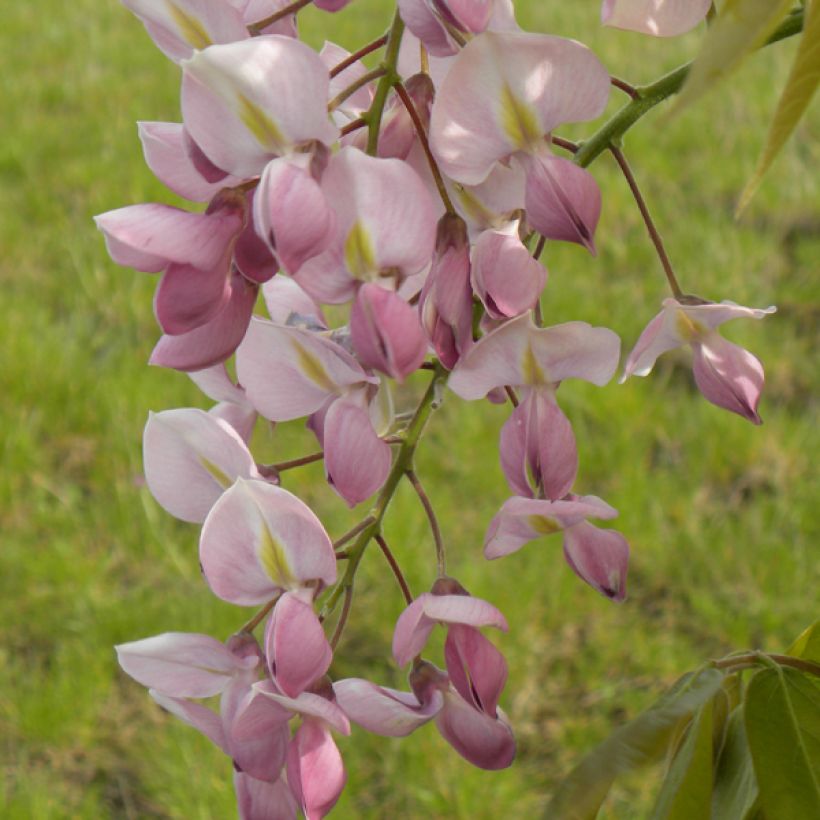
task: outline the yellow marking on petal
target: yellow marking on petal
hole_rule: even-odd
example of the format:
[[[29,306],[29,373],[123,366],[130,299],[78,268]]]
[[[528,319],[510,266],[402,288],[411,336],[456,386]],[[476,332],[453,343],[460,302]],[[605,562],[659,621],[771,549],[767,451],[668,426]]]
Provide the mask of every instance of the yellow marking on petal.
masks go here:
[[[543,141],[544,134],[538,120],[537,114],[534,108],[518,99],[506,83],[502,86],[501,107],[501,123],[504,133],[515,147],[520,150],[525,150],[536,146]]]
[[[304,347],[295,339],[290,339],[297,354],[300,371],[322,389],[331,392],[335,391],[336,387],[328,374],[319,358]]]
[[[297,580],[291,571],[284,549],[280,543],[275,540],[263,519],[262,528],[258,553],[260,561],[266,573],[277,586],[284,588],[289,588],[295,586]]]
[[[683,310],[678,309],[676,313],[675,321],[677,330],[681,337],[687,342],[691,342],[697,339],[707,332],[708,328],[701,323],[693,319]]]
[[[182,10],[171,0],[167,0],[168,9],[183,38],[195,49],[201,50],[213,44],[213,43],[206,29],[198,19]]]
[[[205,469],[223,489],[228,489],[234,482],[220,469],[212,462],[204,457],[200,456],[199,461]]]
[[[344,250],[345,263],[348,270],[355,278],[362,279],[376,271],[376,263],[375,250],[369,234],[361,222],[357,221],[353,226],[345,241]]]
[[[527,522],[532,529],[540,535],[550,535],[563,529],[558,523],[551,519],[544,516],[536,515],[532,515],[527,517]]]
[[[532,349],[531,345],[527,344],[522,361],[523,384],[530,385],[548,384],[546,375],[538,362]]]
[[[283,135],[277,126],[262,109],[242,94],[238,92],[239,112],[239,117],[266,151],[279,152],[285,142]]]

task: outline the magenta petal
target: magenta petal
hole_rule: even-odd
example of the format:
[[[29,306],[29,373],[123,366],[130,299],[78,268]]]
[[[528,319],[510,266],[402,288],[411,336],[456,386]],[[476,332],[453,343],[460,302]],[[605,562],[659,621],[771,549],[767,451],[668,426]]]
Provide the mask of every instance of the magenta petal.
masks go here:
[[[619,602],[624,600],[626,596],[625,588],[629,553],[628,543],[622,534],[616,531],[599,529],[586,522],[582,522],[564,531],[564,554],[569,565],[580,578],[605,596]]]
[[[237,432],[227,424],[210,414],[196,408],[184,408],[165,411],[150,415],[143,434],[143,452],[146,481],[151,492],[160,505],[174,516],[185,521],[201,523],[221,494],[233,484],[237,477],[260,478],[253,456]]]
[[[438,8],[444,17],[462,31],[475,34],[485,31],[489,25],[494,6],[493,0],[433,0],[434,5]]]
[[[679,35],[692,29],[706,16],[711,4],[711,0],[604,0],[601,13],[602,24],[618,28],[636,31],[660,37],[669,37]]]
[[[541,154],[526,161],[528,171],[525,200],[527,218],[531,225],[546,238],[574,242],[582,245],[595,255],[594,235],[601,212],[601,197],[600,190],[593,176],[587,171],[567,159]]]
[[[252,691],[244,700],[231,723],[229,731],[230,752],[237,769],[255,778],[268,781],[275,781],[285,764],[287,748],[290,737],[289,724],[291,713],[274,702]]]
[[[227,601],[240,605],[262,604],[280,590],[294,590],[319,580],[328,585],[336,581],[336,562],[331,543],[322,525],[309,508],[294,495],[285,490],[262,481],[247,481],[240,479],[215,503],[204,523],[200,540],[200,561],[204,575],[215,594]]]
[[[427,343],[421,328],[417,311],[396,293],[385,289],[374,283],[366,283],[359,290],[352,308],[350,320],[352,342],[358,358],[364,365],[381,371],[400,382],[419,367],[427,354]]]
[[[157,704],[206,736],[216,745],[229,755],[228,746],[220,716],[210,709],[198,703],[179,698],[169,696],[152,689],[148,693]]]
[[[326,673],[330,665],[333,654],[322,627],[312,607],[293,594],[286,593],[278,601],[268,622],[265,633],[265,650],[270,671],[274,681],[282,692],[292,698],[297,697],[315,681]]]
[[[298,806],[284,777],[279,778],[273,782],[256,779],[245,773],[234,771],[233,778],[237,801],[238,812],[240,820],[297,820]]]
[[[116,649],[120,665],[126,673],[143,685],[158,690],[168,696],[202,698],[220,693],[229,683],[236,672],[247,667],[225,645],[210,636],[188,633],[166,633],[150,638],[118,645]]]
[[[285,272],[293,275],[309,259],[322,253],[333,239],[335,226],[335,216],[319,185],[310,172],[311,155],[298,154],[273,160],[266,165],[254,198],[254,221],[258,234],[277,255]]]
[[[351,507],[367,499],[382,486],[389,472],[392,460],[391,447],[377,436],[368,411],[349,397],[336,399],[330,406],[325,415],[323,430],[326,475],[330,484]]]
[[[477,767],[489,770],[496,770],[508,767],[513,761],[515,754],[515,739],[503,713],[498,709],[498,717],[494,718],[476,709],[454,692],[446,694],[443,708],[436,717],[436,725],[444,739],[463,757]]]
[[[182,335],[163,335],[152,352],[148,363],[183,371],[200,370],[224,361],[234,352],[244,338],[257,296],[257,286],[247,281],[237,271],[231,275],[231,295],[224,308],[208,322]]]
[[[693,371],[698,388],[706,399],[715,405],[736,413],[758,425],[762,423],[757,410],[764,382],[764,372],[760,361],[748,351],[722,338],[716,331],[711,331],[702,342],[693,342]]]
[[[437,689],[426,704],[421,705],[414,694],[378,686],[364,679],[344,679],[333,684],[338,704],[351,720],[369,731],[382,736],[399,737],[408,735],[420,726],[430,721],[441,708],[443,704],[443,696]]]
[[[445,657],[448,673],[455,689],[468,703],[472,703],[475,708],[494,718],[498,701],[507,679],[507,665],[503,656],[492,643],[475,628],[457,624],[449,626],[445,647]]]
[[[327,728],[317,721],[305,720],[295,734],[290,744],[287,757],[287,776],[290,787],[307,820],[320,820],[330,811],[338,800],[346,782],[346,775],[340,753]]]
[[[519,497],[514,497],[507,500],[490,523],[485,539],[485,558],[492,559],[513,553],[530,541],[543,537],[573,526],[589,518],[609,519],[617,516],[616,510],[595,496],[573,497],[566,500],[552,501]]]
[[[227,259],[223,259],[220,264],[209,270],[200,270],[189,265],[171,264],[163,275],[155,293],[154,308],[159,325],[165,333],[172,335],[180,335],[195,329],[209,321],[224,308],[231,294],[231,290]]]
[[[270,281],[279,268],[279,262],[268,246],[258,235],[255,222],[253,203],[257,195],[256,190],[249,194],[248,218],[247,223],[238,238],[234,247],[234,262],[245,277],[251,281],[261,284]]]

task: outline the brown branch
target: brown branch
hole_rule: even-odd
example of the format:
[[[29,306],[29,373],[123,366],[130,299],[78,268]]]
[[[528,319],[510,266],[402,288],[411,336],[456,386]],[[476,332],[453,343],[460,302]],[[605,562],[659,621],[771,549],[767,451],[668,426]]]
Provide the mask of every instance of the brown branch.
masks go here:
[[[393,554],[382,535],[375,535],[375,539],[381,549],[397,580],[408,605],[414,600],[403,574]]]
[[[434,541],[436,550],[438,574],[443,577],[446,573],[446,562],[444,546],[439,525],[432,505],[417,475],[413,469],[409,468],[404,472],[417,494],[428,518]]]
[[[268,17],[247,26],[249,33],[254,36],[259,36],[265,28],[286,17],[297,12],[312,2],[312,0],[294,0],[296,1],[282,8]]]
[[[364,46],[344,59],[331,69],[329,73],[332,79],[363,57],[384,46],[387,41],[387,34],[386,34]]]
[[[613,76],[610,77],[610,82],[612,86],[617,88],[625,93],[634,100],[640,99],[640,94],[635,87],[623,80]]]
[[[339,538],[333,542],[333,547],[334,551],[337,550],[372,524],[374,520],[373,516],[368,516]]]

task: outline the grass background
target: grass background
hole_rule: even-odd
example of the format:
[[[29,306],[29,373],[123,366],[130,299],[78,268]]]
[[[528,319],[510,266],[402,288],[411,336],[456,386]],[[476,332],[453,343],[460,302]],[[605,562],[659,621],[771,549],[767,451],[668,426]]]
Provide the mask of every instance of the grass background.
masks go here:
[[[507,493],[497,461],[497,434],[508,410],[481,403],[466,406],[450,395],[432,420],[417,467],[436,505],[448,545],[450,569],[474,594],[490,599],[506,613],[512,630],[495,641],[509,658],[510,678],[502,703],[516,728],[520,751],[514,767],[498,774],[476,771],[450,751],[431,726],[402,741],[354,735],[340,740],[350,780],[335,817],[527,817],[541,810],[557,782],[585,750],[655,698],[660,689],[701,659],[748,646],[780,650],[817,614],[817,400],[816,325],[820,307],[820,119],[815,105],[741,223],[732,221],[733,204],[754,163],[795,45],[790,41],[756,54],[735,79],[672,123],[654,111],[629,134],[625,146],[686,291],[756,306],[778,303],[776,317],[727,327],[726,334],[762,357],[768,374],[760,430],[700,399],[684,353],[665,356],[651,378],[598,389],[574,382],[561,387],[562,404],[575,426],[582,458],[578,486],[618,506],[632,549],[628,602],[616,607],[579,582],[563,562],[558,541],[546,540],[491,566],[481,558],[482,532]],[[186,376],[145,366],[157,334],[150,307],[154,278],[114,267],[90,221],[93,214],[143,200],[177,203],[142,164],[134,120],[178,120],[178,76],[127,11],[114,2],[43,0],[4,7],[0,54],[5,117],[0,138],[0,455],[0,814],[5,818],[218,818],[234,816],[229,763],[204,738],[165,715],[116,667],[112,645],[171,629],[228,636],[247,614],[214,599],[199,576],[196,528],[175,521],[157,506],[141,482],[140,434],[148,411],[204,403]],[[606,156],[593,167],[605,195],[596,260],[578,248],[553,244],[544,255],[552,276],[543,301],[548,323],[577,319],[613,327],[630,346],[665,294],[662,274],[622,179]],[[636,83],[647,82],[694,54],[698,35],[663,42],[598,27],[599,2],[545,3],[519,2],[519,21],[527,28],[575,37],[590,44],[614,73]],[[376,550],[364,560],[351,618],[332,671],[403,687],[402,677],[388,659],[390,635],[402,601]],[[435,570],[432,542],[414,496],[402,490],[389,514],[387,533],[416,593],[428,588]],[[305,37],[318,47],[326,25],[331,38],[350,48],[381,32],[390,17],[385,0],[359,0],[336,17],[305,13]],[[288,475],[286,485],[314,506],[334,537],[357,520],[324,486],[319,465]],[[643,775],[617,787],[602,817],[642,818],[651,802],[653,778]],[[258,441],[262,457],[285,458],[313,445],[297,424]],[[420,380],[398,402],[409,405]]]

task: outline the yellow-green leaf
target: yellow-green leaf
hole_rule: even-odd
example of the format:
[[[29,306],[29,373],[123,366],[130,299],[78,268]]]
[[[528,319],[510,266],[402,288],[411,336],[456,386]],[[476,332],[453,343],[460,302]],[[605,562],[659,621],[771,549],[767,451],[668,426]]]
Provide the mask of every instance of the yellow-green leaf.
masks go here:
[[[820,82],[820,0],[812,0],[805,17],[803,32],[794,62],[769,129],[766,144],[755,171],[742,192],[736,212],[737,216],[744,210],[756,191],[762,179],[805,112]]]
[[[787,650],[786,654],[790,656],[820,663],[820,621],[816,621],[804,631]]]
[[[712,820],[746,820],[752,816],[758,801],[758,789],[748,745],[743,718],[743,707],[737,707],[729,717],[725,741],[718,760],[714,776],[714,786],[712,798]]]
[[[681,93],[672,109],[672,113],[676,113],[710,89],[734,70],[746,55],[761,46],[793,5],[793,0],[727,0],[721,12],[706,32],[700,52],[693,64]]]

